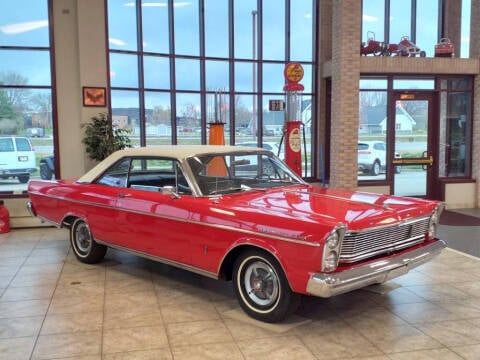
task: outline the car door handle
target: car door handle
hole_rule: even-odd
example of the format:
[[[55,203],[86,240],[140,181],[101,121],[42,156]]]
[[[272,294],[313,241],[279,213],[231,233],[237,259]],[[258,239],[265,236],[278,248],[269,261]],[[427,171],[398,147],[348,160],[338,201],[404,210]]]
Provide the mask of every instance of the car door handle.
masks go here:
[[[131,197],[131,194],[125,193],[120,193],[119,192],[118,197],[121,198]]]

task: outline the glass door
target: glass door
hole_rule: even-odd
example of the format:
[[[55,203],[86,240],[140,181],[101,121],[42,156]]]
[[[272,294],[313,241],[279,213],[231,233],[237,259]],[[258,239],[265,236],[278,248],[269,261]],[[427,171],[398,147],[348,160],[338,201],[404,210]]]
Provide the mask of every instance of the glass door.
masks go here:
[[[434,165],[435,160],[433,151],[434,127],[432,123],[433,99],[433,93],[395,93],[393,101],[395,107],[390,109],[394,115],[393,133],[393,145],[390,157],[393,181],[393,194],[401,196],[434,197],[433,191]]]

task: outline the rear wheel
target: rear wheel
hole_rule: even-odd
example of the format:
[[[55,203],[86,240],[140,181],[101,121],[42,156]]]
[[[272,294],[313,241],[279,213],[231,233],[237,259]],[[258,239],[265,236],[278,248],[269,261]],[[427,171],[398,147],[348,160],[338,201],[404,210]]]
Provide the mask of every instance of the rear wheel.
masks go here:
[[[383,48],[381,46],[377,46],[374,50],[373,52],[374,56],[381,56],[383,53]]]
[[[97,263],[103,259],[107,251],[107,247],[96,242],[93,237],[87,223],[81,219],[76,219],[70,230],[70,242],[75,255],[81,262],[90,264]]]
[[[373,164],[371,170],[371,174],[375,176],[378,176],[380,173],[380,163],[377,159]]]
[[[18,179],[20,183],[24,184],[28,182],[30,177],[28,174],[24,174],[26,175],[18,175]]]
[[[40,166],[40,173],[41,179],[47,180],[51,180],[53,175],[53,173],[52,171],[47,164],[48,163],[41,163]]]
[[[281,321],[298,307],[300,299],[300,295],[293,292],[290,288],[282,269],[276,260],[270,255],[261,251],[255,250],[250,250],[240,255],[236,260],[234,265],[233,280],[235,293],[242,309],[249,315],[255,319],[271,323]]]

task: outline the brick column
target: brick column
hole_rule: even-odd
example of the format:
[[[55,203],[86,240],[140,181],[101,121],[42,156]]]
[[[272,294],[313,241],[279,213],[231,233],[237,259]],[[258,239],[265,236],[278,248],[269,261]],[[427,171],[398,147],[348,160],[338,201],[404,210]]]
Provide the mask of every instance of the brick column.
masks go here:
[[[355,0],[333,0],[332,22],[333,26],[332,37],[332,85],[330,167],[330,186],[350,189],[357,189],[357,154],[359,107],[358,95],[360,63],[359,45],[361,41],[361,1]]]
[[[459,57],[461,49],[461,19],[462,1],[456,0],[445,0],[444,26],[444,36],[450,39],[454,43],[454,48],[455,56]]]
[[[475,78],[474,86],[473,117],[473,122],[472,126],[473,130],[472,143],[472,176],[476,181],[476,207],[480,207],[480,78],[478,74]],[[480,21],[480,0],[471,0],[471,16],[470,23],[471,21],[470,36],[470,58],[476,58],[480,57],[480,30],[478,25]]]
[[[327,138],[327,125],[326,110],[330,104],[327,104],[327,81],[324,66],[332,57],[332,0],[323,0],[319,2],[317,18],[319,19],[319,31],[317,37],[318,56],[316,60],[318,64],[316,78],[317,83],[316,94],[316,107],[317,111],[316,132],[317,149],[321,149],[321,153],[317,155],[317,164],[319,164],[315,175],[319,179],[325,179],[329,170],[323,167],[321,161],[325,161],[325,152],[328,151],[327,147],[328,143]],[[326,173],[321,173],[324,169]]]
[[[480,20],[480,0],[471,0],[471,8],[470,31],[470,58],[476,58],[480,57],[480,29],[478,25]]]

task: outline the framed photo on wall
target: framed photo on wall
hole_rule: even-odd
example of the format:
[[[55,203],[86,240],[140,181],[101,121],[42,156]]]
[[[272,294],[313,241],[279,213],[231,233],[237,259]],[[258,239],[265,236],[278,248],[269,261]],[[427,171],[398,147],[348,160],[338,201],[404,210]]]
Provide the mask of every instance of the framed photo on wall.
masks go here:
[[[106,106],[106,88],[104,87],[83,87],[83,106],[104,107]]]

